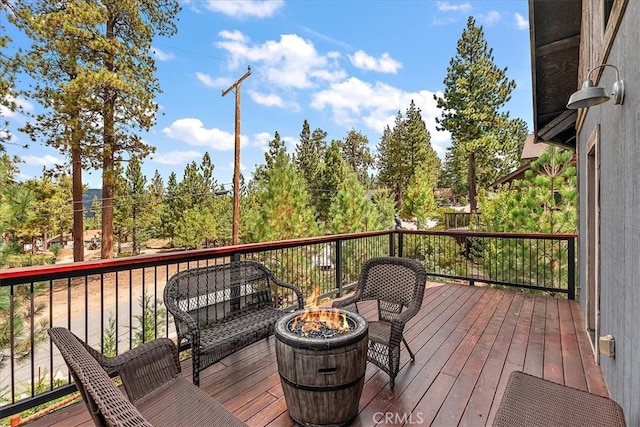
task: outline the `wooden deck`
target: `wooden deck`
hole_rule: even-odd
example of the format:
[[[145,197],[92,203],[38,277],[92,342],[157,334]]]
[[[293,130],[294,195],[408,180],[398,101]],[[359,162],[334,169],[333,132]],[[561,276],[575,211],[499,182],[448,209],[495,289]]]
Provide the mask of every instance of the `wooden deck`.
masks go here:
[[[404,334],[416,356],[415,362],[411,362],[406,351],[402,349],[401,370],[397,377],[394,393],[388,387],[388,376],[369,363],[359,408],[360,412],[352,426],[392,425],[481,426],[491,423],[511,371],[520,370],[580,389],[607,396],[608,391],[599,367],[595,364],[580,308],[577,302],[489,288],[450,284],[429,284],[421,311],[410,323]],[[225,359],[203,372],[200,383],[204,389],[251,426],[294,426],[288,415],[275,361],[274,337],[257,343]],[[92,424],[83,403],[55,411],[26,425],[33,426],[87,426]],[[184,363],[184,375],[190,376],[190,363]]]

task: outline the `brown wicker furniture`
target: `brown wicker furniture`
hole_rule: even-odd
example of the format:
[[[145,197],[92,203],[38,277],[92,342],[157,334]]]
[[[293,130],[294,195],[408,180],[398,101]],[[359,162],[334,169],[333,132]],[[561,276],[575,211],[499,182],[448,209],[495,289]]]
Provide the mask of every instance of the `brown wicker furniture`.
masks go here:
[[[622,409],[616,402],[608,398],[553,382],[518,371],[513,371],[510,376],[502,399],[493,422],[493,426],[500,427],[522,426],[533,427],[541,426],[568,427],[584,427],[588,426],[601,427],[611,426],[620,427],[626,425]]]
[[[333,307],[340,307],[357,312],[357,302],[369,300],[377,300],[378,320],[369,321],[369,346],[367,354],[368,361],[376,365],[390,375],[390,386],[393,391],[396,376],[399,370],[400,352],[400,343],[403,341],[413,361],[415,357],[403,336],[405,324],[410,319],[418,312],[422,304],[426,283],[427,274],[423,265],[418,261],[406,258],[390,257],[379,257],[370,259],[364,264],[359,279],[356,291],[350,296],[341,300],[334,301]]]
[[[263,264],[251,261],[236,261],[229,263],[187,270],[175,274],[169,281],[164,291],[164,303],[175,320],[179,347],[183,341],[190,344],[193,358],[193,384],[199,385],[200,372],[223,358],[248,345],[273,334],[276,321],[288,312],[287,308],[298,309],[304,306],[301,290],[293,285],[282,282]]]
[[[242,426],[246,425],[222,405],[182,376],[176,345],[170,340],[165,338],[153,340],[116,357],[106,357],[87,345],[67,329],[55,327],[49,330],[50,337],[60,351],[69,369],[86,406],[97,426],[150,426],[157,425],[170,426],[211,425],[211,420],[220,421],[217,425],[234,426]],[[115,385],[109,375],[119,375],[122,380],[128,399]]]

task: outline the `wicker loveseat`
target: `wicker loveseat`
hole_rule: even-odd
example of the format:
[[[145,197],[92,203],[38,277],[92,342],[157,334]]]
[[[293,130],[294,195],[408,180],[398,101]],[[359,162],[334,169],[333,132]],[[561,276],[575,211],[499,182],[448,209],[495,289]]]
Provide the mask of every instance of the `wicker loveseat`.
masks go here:
[[[263,264],[251,261],[237,261],[229,263],[186,270],[175,274],[168,282],[164,292],[164,304],[175,319],[179,347],[183,342],[189,343],[192,351],[193,365],[193,383],[199,385],[201,371],[234,352],[272,334],[277,320],[292,309],[298,309],[304,306],[302,293],[296,286],[282,282]]]
[[[116,357],[106,357],[87,345],[67,329],[57,327],[49,330],[49,335],[61,353],[69,369],[86,406],[96,426],[128,426],[132,427],[160,425],[165,426],[182,426],[211,425],[211,420],[216,420],[216,425],[233,426],[246,426],[221,404],[181,375],[181,370],[176,345],[170,340],[165,338],[153,340]],[[116,386],[109,375],[120,375],[127,397]]]

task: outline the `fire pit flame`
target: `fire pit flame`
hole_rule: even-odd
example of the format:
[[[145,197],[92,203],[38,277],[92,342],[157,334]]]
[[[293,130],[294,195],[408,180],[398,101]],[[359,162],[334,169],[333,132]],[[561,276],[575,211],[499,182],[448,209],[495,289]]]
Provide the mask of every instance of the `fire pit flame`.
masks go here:
[[[342,312],[327,310],[306,310],[305,312],[293,318],[289,327],[290,331],[295,333],[303,337],[328,338],[340,334],[349,333],[353,328],[348,322],[346,313]]]

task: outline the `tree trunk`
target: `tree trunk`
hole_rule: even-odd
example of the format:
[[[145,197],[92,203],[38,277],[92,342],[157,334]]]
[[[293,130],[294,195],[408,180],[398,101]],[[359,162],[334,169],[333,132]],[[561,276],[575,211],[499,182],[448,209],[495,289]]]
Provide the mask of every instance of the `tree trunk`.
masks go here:
[[[101,259],[109,259],[113,258],[113,218],[114,176],[114,159],[111,144],[105,143],[104,149],[103,168],[103,177],[102,196],[103,200],[102,213],[102,220]],[[107,125],[107,121],[105,117],[105,129]]]
[[[113,88],[107,87],[105,93],[103,115],[103,170],[102,178],[103,182],[102,189],[103,204],[102,211],[102,226],[101,259],[109,259],[113,258],[113,208],[115,188],[114,154],[115,144],[115,127],[114,123],[115,105],[115,96]],[[114,39],[114,18],[107,19],[106,34],[107,39]],[[111,73],[114,69],[113,58],[108,55],[105,64],[105,68]]]
[[[72,171],[73,227],[73,252],[74,262],[84,261],[84,224],[83,226],[84,213],[82,201],[83,190],[82,185],[82,176],[81,149],[78,141],[74,141],[71,149]]]
[[[477,212],[477,203],[476,198],[477,194],[476,185],[475,152],[470,152],[468,159],[468,182],[469,192],[468,192],[470,208],[470,212]]]

